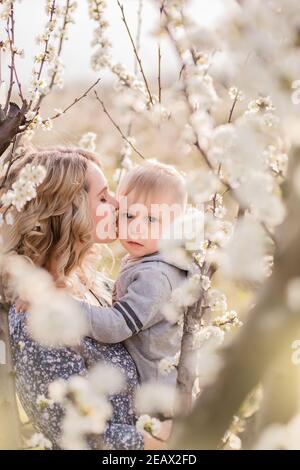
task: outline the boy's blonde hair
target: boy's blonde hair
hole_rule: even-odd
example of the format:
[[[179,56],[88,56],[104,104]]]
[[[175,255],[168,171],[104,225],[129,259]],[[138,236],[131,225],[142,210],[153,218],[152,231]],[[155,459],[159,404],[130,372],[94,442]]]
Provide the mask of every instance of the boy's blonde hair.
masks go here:
[[[121,180],[118,190],[118,195],[126,196],[133,191],[136,191],[141,194],[146,198],[154,191],[158,192],[171,190],[174,197],[174,201],[185,206],[187,202],[187,193],[185,180],[182,174],[177,170],[173,166],[158,162],[149,161],[144,165],[138,166],[128,172]]]

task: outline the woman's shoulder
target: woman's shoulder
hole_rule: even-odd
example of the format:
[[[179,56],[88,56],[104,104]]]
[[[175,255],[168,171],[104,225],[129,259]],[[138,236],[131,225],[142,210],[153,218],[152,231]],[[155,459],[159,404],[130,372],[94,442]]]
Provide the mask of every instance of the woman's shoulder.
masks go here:
[[[21,326],[26,326],[26,312],[19,312],[21,313],[16,312],[15,305],[13,305],[15,304],[11,305],[8,312],[8,315],[10,334],[16,327]]]

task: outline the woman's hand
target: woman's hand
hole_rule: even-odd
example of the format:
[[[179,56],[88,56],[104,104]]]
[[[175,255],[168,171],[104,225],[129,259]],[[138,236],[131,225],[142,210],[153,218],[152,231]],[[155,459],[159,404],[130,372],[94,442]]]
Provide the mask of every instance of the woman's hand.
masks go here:
[[[15,307],[15,311],[18,313],[22,313],[26,312],[30,309],[31,305],[30,302],[26,301],[26,300],[18,297],[14,303]],[[64,280],[58,279],[54,279],[54,283],[56,288],[59,289],[66,289],[66,283]]]
[[[30,303],[26,301],[19,298],[15,301],[15,311],[18,313],[23,313],[29,310],[30,306]]]

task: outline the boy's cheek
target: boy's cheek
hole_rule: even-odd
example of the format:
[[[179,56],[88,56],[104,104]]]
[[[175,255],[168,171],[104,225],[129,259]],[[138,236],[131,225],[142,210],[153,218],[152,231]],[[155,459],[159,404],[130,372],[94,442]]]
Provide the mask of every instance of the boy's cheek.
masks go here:
[[[150,239],[152,240],[148,240],[145,244],[149,251],[153,252],[158,251],[159,247],[159,240],[157,239]]]

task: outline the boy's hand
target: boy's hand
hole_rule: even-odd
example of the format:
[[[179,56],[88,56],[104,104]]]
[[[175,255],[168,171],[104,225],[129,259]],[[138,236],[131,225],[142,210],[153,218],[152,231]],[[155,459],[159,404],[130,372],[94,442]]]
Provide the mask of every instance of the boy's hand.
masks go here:
[[[18,298],[15,303],[15,309],[17,313],[23,313],[27,311],[30,307],[30,303],[26,301],[19,298]]]
[[[168,419],[161,423],[161,428],[158,437],[163,440],[166,441],[169,439],[172,431],[173,421],[172,419]]]
[[[147,432],[145,432],[144,435],[144,450],[161,450],[166,448],[166,442],[162,441],[157,439]]]
[[[158,450],[165,449],[166,447],[166,443],[169,438],[171,434],[173,421],[171,419],[165,421],[161,424],[161,428],[157,438],[156,438],[147,432],[144,432],[144,446],[145,450]]]

